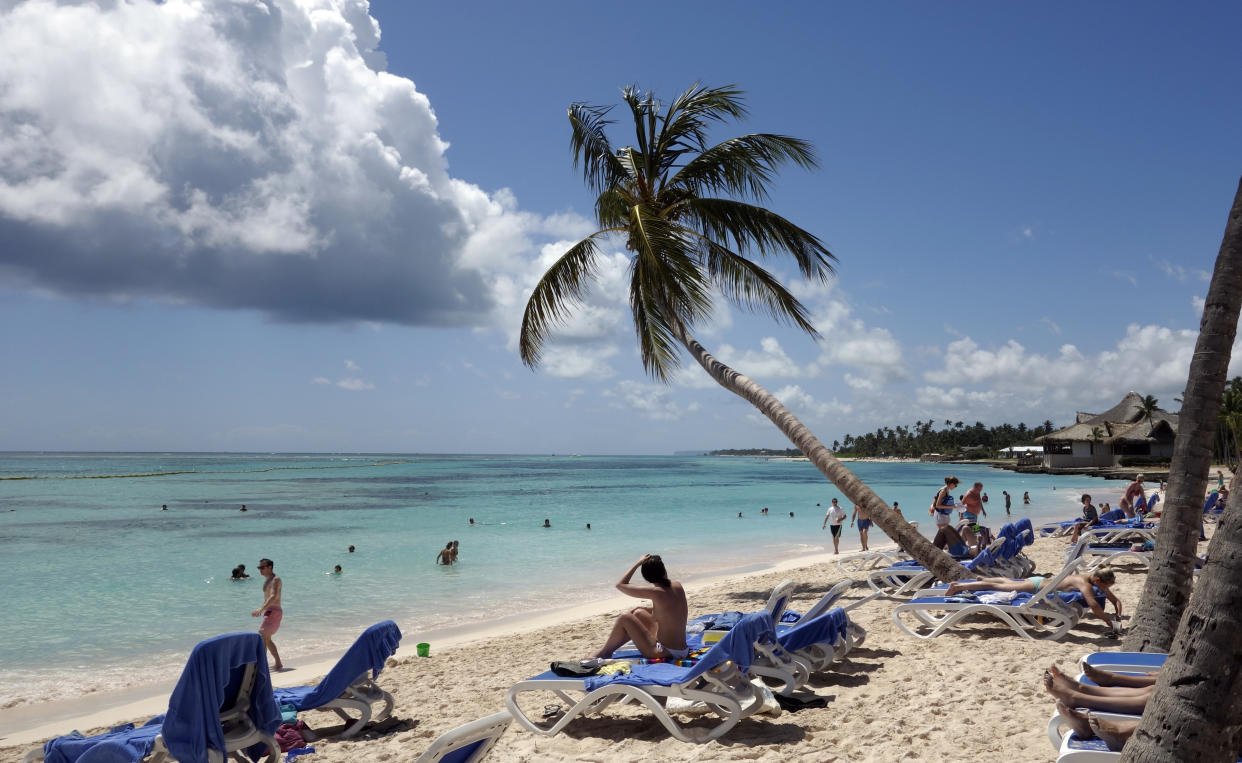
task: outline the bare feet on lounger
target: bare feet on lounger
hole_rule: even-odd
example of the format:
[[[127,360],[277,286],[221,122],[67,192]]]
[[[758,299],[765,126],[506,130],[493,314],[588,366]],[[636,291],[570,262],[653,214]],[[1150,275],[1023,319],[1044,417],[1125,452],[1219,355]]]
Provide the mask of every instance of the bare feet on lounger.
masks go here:
[[[1095,735],[1088,721],[1088,712],[1078,710],[1060,700],[1056,700],[1056,706],[1057,712],[1063,717],[1076,735],[1080,738],[1087,739]]]
[[[1087,716],[1091,731],[1106,743],[1111,751],[1117,752],[1122,749],[1139,724],[1139,718],[1122,721],[1102,718],[1088,711]]]

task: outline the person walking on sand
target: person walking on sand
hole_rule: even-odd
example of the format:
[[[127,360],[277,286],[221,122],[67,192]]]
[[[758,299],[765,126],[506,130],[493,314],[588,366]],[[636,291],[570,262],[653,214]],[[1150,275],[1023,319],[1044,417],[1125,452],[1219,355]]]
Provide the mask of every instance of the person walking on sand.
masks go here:
[[[871,521],[869,517],[869,512],[862,506],[855,504],[853,507],[853,512],[851,516],[851,526],[855,525],[855,517],[857,517],[857,525],[859,532],[863,551],[869,551],[868,541],[869,529],[871,525]]]
[[[825,516],[821,528],[822,531],[831,521],[831,532],[834,549],[834,555],[839,553],[839,543],[842,525],[846,518],[846,512],[839,504],[837,498],[833,498],[830,507]]]
[[[617,589],[626,595],[651,601],[651,607],[638,607],[619,616],[605,644],[590,658],[603,659],[611,657],[614,651],[628,641],[632,641],[644,657],[680,660],[689,654],[686,638],[688,606],[684,589],[679,581],[670,580],[661,556],[646,554],[633,564],[616,585]],[[630,583],[631,576],[640,568],[644,579],[653,585],[638,585]]]
[[[281,605],[282,587],[281,579],[274,574],[272,559],[262,558],[257,566],[265,581],[263,585],[264,600],[262,606],[251,613],[253,617],[263,616],[258,632],[262,637],[266,647],[274,659],[273,670],[282,670],[283,666],[276,646],[271,638],[279,629],[283,616],[283,610]]]

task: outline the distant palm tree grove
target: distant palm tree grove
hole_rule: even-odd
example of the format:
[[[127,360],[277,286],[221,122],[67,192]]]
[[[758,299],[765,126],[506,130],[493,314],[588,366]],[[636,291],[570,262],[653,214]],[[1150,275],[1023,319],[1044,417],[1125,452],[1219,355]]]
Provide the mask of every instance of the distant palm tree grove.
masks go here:
[[[967,427],[963,421],[944,420],[941,428],[937,429],[935,420],[916,421],[913,426],[881,427],[874,432],[861,435],[846,434],[841,440],[833,440],[832,449],[837,455],[855,457],[917,457],[931,452],[946,455],[969,454],[973,457],[984,458],[993,456],[1004,448],[1021,445],[1034,445],[1034,438],[1053,432],[1057,429],[1050,419],[1034,427],[1029,427],[1024,423],[986,427],[981,421]],[[764,449],[713,450],[712,455],[801,455],[796,448],[784,451]]]

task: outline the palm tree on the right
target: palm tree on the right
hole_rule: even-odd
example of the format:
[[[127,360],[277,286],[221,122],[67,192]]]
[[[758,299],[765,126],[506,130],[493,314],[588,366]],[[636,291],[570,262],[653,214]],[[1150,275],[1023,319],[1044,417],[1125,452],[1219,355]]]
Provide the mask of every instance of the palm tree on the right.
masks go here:
[[[595,213],[600,229],[569,248],[544,274],[527,301],[519,337],[519,352],[527,366],[536,367],[551,329],[580,301],[600,262],[600,242],[611,236],[623,238],[629,257],[629,302],[644,368],[654,379],[667,383],[679,365],[682,348],[720,385],[750,402],[770,419],[847,498],[868,510],[877,526],[943,581],[966,577],[966,569],[930,543],[853,474],[770,392],[708,353],[691,332],[710,316],[714,292],[743,309],[760,310],[818,337],[805,306],[756,260],[787,255],[807,279],[824,282],[832,273],[834,257],[815,236],[762,206],[776,168],[788,163],[810,168],[816,164],[812,147],[803,140],[776,134],[749,134],[709,145],[707,133],[712,126],[746,116],[741,91],[733,86],[710,88],[695,84],[664,107],[652,96],[630,86],[621,96],[632,118],[635,144],[615,148],[607,135],[609,109],[576,102],[569,109],[572,154],[589,187],[596,193]]]

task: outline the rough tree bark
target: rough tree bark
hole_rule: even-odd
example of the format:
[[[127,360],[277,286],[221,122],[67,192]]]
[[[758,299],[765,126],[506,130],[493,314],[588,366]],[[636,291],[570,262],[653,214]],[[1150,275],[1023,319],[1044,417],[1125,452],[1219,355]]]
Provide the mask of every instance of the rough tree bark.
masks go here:
[[[1166,763],[1185,760],[1200,763],[1235,763],[1242,743],[1242,559],[1242,497],[1232,494],[1209,545],[1207,562],[1156,685],[1144,711],[1140,725],[1123,750],[1122,763]]]
[[[1139,605],[1123,646],[1128,651],[1167,651],[1190,597],[1203,500],[1212,458],[1212,443],[1242,302],[1242,186],[1240,182],[1227,223],[1204,308],[1199,337],[1191,364],[1176,436],[1166,498],[1149,573]]]
[[[1139,725],[1123,751],[1122,761],[1195,761],[1231,763],[1237,759],[1242,729],[1242,499],[1232,494],[1209,545],[1208,560],[1197,583],[1191,576],[1195,540],[1184,536],[1201,518],[1197,504],[1204,492],[1209,464],[1199,462],[1210,458],[1211,428],[1204,424],[1203,417],[1215,422],[1242,301],[1242,187],[1239,183],[1210,286],[1182,413],[1170,480],[1171,502],[1194,499],[1195,505],[1178,505],[1171,525],[1168,506],[1163,515],[1152,566],[1138,612],[1145,615],[1142,631],[1134,635],[1135,645],[1151,650],[1169,642],[1163,629],[1177,625],[1170,652]],[[1190,410],[1198,442],[1185,443],[1187,406]],[[1186,605],[1186,595],[1192,583],[1196,590]]]

